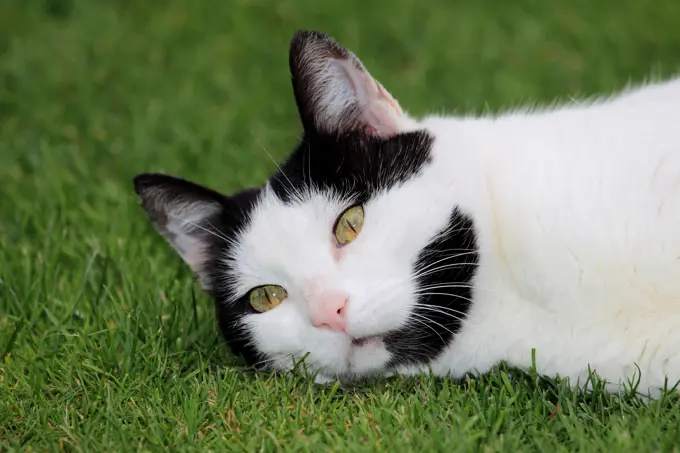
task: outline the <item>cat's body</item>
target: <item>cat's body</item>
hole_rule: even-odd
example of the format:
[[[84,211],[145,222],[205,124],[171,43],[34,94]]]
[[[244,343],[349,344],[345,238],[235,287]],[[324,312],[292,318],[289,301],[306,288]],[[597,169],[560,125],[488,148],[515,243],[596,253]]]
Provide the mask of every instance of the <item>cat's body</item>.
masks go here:
[[[408,374],[430,369],[439,375],[485,372],[501,361],[523,368],[529,368],[535,348],[537,372],[584,383],[591,368],[615,389],[632,378],[640,378],[639,392],[653,392],[680,379],[680,98],[680,80],[643,86],[610,98],[533,111],[520,111],[484,118],[441,117],[409,118],[350,53],[320,34],[305,32],[296,35],[290,52],[293,84],[305,131],[303,142],[265,187],[227,198],[187,182],[149,174],[136,179],[137,190],[155,224],[198,274],[205,288],[215,297],[221,329],[232,347],[251,362],[286,370],[303,355],[322,380],[399,372]],[[253,289],[272,284],[280,296],[263,299],[272,308],[253,310]],[[359,228],[337,233],[349,207],[362,206]],[[349,231],[352,243],[340,241]]]
[[[459,206],[475,223],[481,263],[474,279],[474,303],[462,328],[447,351],[431,365],[435,373],[459,373],[470,369],[487,370],[501,359],[522,368],[531,365],[531,348],[536,348],[536,366],[541,373],[585,381],[590,367],[613,384],[641,369],[640,389],[664,386],[665,377],[680,379],[680,80],[642,87],[609,99],[530,113],[519,112],[486,119],[431,118],[419,123],[435,136],[431,180],[438,180],[442,206]]]

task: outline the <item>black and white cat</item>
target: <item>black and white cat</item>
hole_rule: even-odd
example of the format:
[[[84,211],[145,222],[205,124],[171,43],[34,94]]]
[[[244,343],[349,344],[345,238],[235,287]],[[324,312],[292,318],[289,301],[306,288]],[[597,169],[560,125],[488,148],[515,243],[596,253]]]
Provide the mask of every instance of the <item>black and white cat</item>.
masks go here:
[[[290,63],[294,92],[305,133],[298,147],[264,186],[228,196],[174,177],[148,173],[135,177],[135,188],[153,223],[196,273],[203,287],[214,297],[220,328],[231,347],[251,363],[285,371],[307,353],[306,364],[321,381],[397,373],[412,374],[427,370],[456,377],[472,372],[486,372],[500,362],[527,369],[535,347],[537,372],[571,378],[572,384],[585,382],[590,369],[609,382],[610,391],[639,378],[639,391],[656,393],[668,381],[671,386],[680,378],[680,79],[638,87],[611,98],[570,103],[557,108],[517,110],[496,116],[411,118],[351,53],[321,33],[302,30],[291,42]]]

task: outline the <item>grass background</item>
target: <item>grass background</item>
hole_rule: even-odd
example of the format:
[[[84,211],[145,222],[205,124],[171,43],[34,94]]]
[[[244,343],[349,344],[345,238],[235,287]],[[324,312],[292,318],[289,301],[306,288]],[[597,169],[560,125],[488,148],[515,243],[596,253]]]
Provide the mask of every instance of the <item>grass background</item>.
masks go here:
[[[287,70],[288,41],[298,28],[314,28],[331,34],[354,51],[411,113],[486,111],[516,105],[612,91],[650,76],[666,76],[680,71],[680,3],[676,0],[539,1],[335,0],[274,1],[252,0],[135,2],[127,0],[1,0],[0,11],[0,451],[188,451],[192,450],[409,451],[677,451],[680,444],[680,400],[670,394],[646,406],[633,397],[612,397],[597,390],[589,397],[568,391],[562,383],[504,371],[464,385],[426,376],[345,387],[317,387],[292,375],[280,377],[253,374],[219,344],[209,300],[192,284],[190,273],[151,228],[133,196],[130,178],[143,171],[167,171],[227,191],[262,182],[274,166],[258,142],[279,160],[292,148],[300,131]]]

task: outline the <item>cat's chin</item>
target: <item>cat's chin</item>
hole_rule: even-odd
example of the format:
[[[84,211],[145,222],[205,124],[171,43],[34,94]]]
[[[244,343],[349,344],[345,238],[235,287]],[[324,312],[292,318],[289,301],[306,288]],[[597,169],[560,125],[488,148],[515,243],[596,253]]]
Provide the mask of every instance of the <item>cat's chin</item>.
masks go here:
[[[391,354],[388,352],[381,336],[377,335],[358,338],[352,338],[349,347],[345,353],[339,355],[335,364],[340,366],[324,366],[318,368],[315,380],[316,383],[324,383],[340,381],[346,382],[374,376],[385,376],[387,372],[386,365],[391,358]]]

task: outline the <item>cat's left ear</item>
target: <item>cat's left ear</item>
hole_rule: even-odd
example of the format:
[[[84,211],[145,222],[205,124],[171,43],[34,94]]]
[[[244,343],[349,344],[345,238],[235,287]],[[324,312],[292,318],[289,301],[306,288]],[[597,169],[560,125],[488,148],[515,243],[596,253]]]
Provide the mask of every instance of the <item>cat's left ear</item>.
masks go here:
[[[306,131],[313,130],[324,133],[339,134],[360,130],[382,137],[389,137],[413,128],[414,121],[405,114],[399,104],[367,70],[355,55],[322,33],[311,31],[300,31],[293,37],[290,47],[289,62],[295,96],[301,119]]]
[[[206,291],[212,289],[212,271],[219,251],[224,242],[230,239],[226,235],[238,225],[248,209],[255,201],[259,193],[259,189],[248,189],[228,197],[200,185],[178,178],[161,174],[142,174],[134,177],[134,187],[144,209],[155,227],[181,257],[191,268]]]

